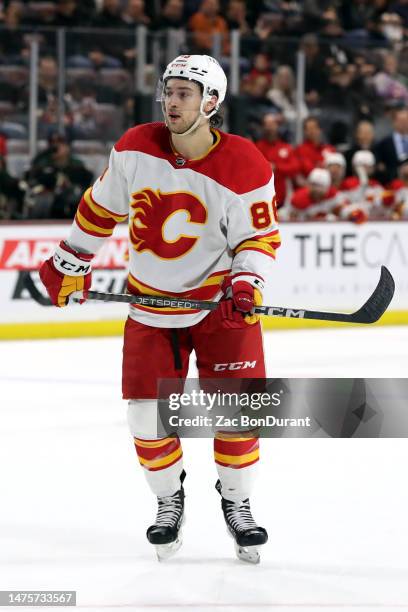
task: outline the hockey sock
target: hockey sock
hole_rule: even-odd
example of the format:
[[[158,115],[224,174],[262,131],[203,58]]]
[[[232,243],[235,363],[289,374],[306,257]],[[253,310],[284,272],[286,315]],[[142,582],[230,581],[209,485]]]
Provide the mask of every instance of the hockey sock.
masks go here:
[[[180,487],[180,478],[183,468],[181,443],[177,436],[153,440],[148,440],[134,437],[134,441],[135,447],[138,457],[147,481],[153,493],[159,497],[173,495]]]
[[[214,457],[221,485],[221,493],[223,497],[231,501],[241,501],[248,498],[250,495],[257,471],[257,465],[259,458],[259,437],[239,437],[235,434],[217,433],[214,439]]]

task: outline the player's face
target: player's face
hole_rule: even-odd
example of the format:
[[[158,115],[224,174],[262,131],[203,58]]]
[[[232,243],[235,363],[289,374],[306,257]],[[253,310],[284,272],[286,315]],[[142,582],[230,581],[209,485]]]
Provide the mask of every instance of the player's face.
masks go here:
[[[342,180],[344,176],[344,169],[342,165],[338,164],[331,164],[327,167],[330,173],[332,178],[332,182],[338,182]]]
[[[324,197],[328,190],[326,187],[320,185],[312,184],[310,186],[310,193],[312,197],[312,199],[316,200],[320,200]]]
[[[166,122],[171,132],[176,134],[185,132],[193,125],[197,118],[200,108],[202,97],[201,91],[198,84],[182,79],[169,79],[164,87],[163,95],[165,116]]]

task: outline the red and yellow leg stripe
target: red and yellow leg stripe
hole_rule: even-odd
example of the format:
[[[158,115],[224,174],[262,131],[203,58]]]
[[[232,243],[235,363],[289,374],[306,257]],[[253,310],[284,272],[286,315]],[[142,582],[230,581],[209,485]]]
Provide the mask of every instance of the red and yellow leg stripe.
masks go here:
[[[158,471],[169,467],[178,461],[182,456],[182,450],[179,438],[176,436],[174,437],[168,437],[157,440],[146,440],[134,438],[135,447],[141,466],[150,471]]]
[[[216,464],[236,469],[240,469],[256,463],[259,459],[259,437],[239,437],[221,433],[217,433],[214,439],[214,456]]]

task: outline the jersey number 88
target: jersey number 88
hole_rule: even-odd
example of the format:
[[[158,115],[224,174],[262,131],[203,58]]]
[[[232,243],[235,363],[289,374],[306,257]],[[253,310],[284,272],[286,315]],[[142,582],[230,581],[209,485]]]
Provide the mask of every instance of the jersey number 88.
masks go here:
[[[250,209],[252,218],[252,222],[253,226],[257,229],[266,229],[271,225],[273,221],[277,219],[276,208],[276,197],[274,197],[271,204],[265,201],[257,202],[251,205]]]

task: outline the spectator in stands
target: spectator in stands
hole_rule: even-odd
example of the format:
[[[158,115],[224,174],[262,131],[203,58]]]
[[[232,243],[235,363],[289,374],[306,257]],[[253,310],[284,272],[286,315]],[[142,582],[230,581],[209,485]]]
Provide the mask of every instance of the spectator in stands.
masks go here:
[[[6,161],[4,156],[0,153],[0,219],[20,219],[22,215],[22,211],[24,192],[20,187],[20,180],[10,175],[7,169]]]
[[[308,115],[308,110],[306,105],[302,102],[299,109],[296,105],[296,84],[293,71],[290,66],[282,65],[277,70],[273,78],[273,85],[272,89],[268,91],[268,96],[275,106],[279,108],[288,122],[293,123],[297,118],[299,114],[303,121]]]
[[[125,8],[121,15],[122,21],[127,25],[131,27],[135,27],[141,25],[149,26],[151,21],[149,17],[146,15],[145,8],[145,0],[127,0]]]
[[[344,50],[338,48],[338,43],[339,39],[343,38],[344,32],[341,22],[336,13],[333,14],[333,15],[323,20],[322,28],[321,26],[320,31],[320,36],[324,39],[325,45],[329,45],[331,48],[325,53],[335,56],[340,53],[345,56]]]
[[[401,18],[403,22],[404,28],[408,28],[408,0],[396,0],[398,1],[392,3],[390,7],[390,12],[398,14]]]
[[[151,22],[150,18],[146,13],[144,0],[127,0],[125,8],[121,15],[122,20],[124,25],[131,29],[132,33],[130,37],[124,36],[119,37],[116,45],[111,45],[109,53],[119,59],[124,66],[129,68],[133,67],[136,59],[136,52],[134,38],[134,28],[140,25],[150,26]]]
[[[262,76],[266,78],[268,82],[269,86],[272,86],[272,74],[269,57],[263,53],[257,53],[253,58],[252,63],[252,67],[249,72],[242,78],[242,83],[245,89],[246,84],[250,86],[251,81],[254,81],[258,76]]]
[[[266,95],[269,87],[268,81],[265,76],[260,75],[254,79],[243,84],[242,93],[243,91],[245,103],[243,107],[246,111],[246,115],[242,117],[242,121],[247,127],[247,135],[256,141],[260,136],[260,118],[269,113],[280,112],[278,108],[270,100]]]
[[[340,189],[345,176],[346,170],[346,162],[345,157],[340,153],[338,152],[326,153],[324,165],[329,172],[331,177],[331,185],[337,189]]]
[[[245,0],[229,0],[226,11],[226,19],[229,30],[239,30],[241,35],[246,36],[250,34],[251,30],[247,20],[247,9],[246,5]]]
[[[124,23],[121,14],[121,0],[103,0],[102,8],[99,14],[94,18],[92,26],[99,28],[112,28],[123,27]]]
[[[8,173],[4,156],[0,155],[0,219],[8,220],[21,218],[24,192],[19,185],[19,180]]]
[[[97,103],[95,98],[91,96],[81,99],[71,110],[71,123],[69,132],[72,139],[80,140],[91,139],[97,140],[104,137],[97,119]]]
[[[403,104],[408,104],[408,88],[400,81],[405,80],[404,76],[398,74],[398,60],[395,52],[391,51],[385,51],[382,60],[382,70],[378,72],[373,78],[373,83],[377,94],[388,101],[393,100],[399,101]]]
[[[9,3],[4,12],[4,21],[0,37],[0,64],[12,64],[19,65],[24,63],[23,49],[27,51],[27,47],[23,32],[19,29],[22,24],[23,8],[21,2],[12,2]]]
[[[344,154],[346,161],[346,172],[349,176],[352,172],[352,158],[355,153],[360,150],[366,150],[374,152],[374,140],[375,136],[374,127],[370,121],[362,120],[357,125],[355,129],[353,142],[350,148]]]
[[[85,17],[79,6],[79,0],[58,0],[56,7],[56,12],[52,26],[69,28],[74,27],[78,27],[86,25],[84,22]],[[88,21],[90,21],[89,17]]]
[[[200,53],[211,53],[213,45],[213,35],[220,34],[222,38],[222,51],[225,56],[229,53],[228,26],[226,20],[220,14],[220,9],[219,0],[202,0],[199,11],[192,16],[189,21],[189,26],[193,34],[193,43],[195,48],[195,52]]]
[[[383,102],[376,93],[373,81],[375,75],[378,70],[378,66],[373,53],[360,51],[355,54],[353,61],[354,73],[352,87],[349,91],[350,97],[355,105],[354,122],[364,118],[370,120],[373,116],[382,114],[384,110],[384,106]]]
[[[321,97],[319,106],[324,108],[324,112],[335,121],[337,116],[339,121],[343,121],[343,137],[336,141],[346,143],[348,139],[346,135],[349,124],[354,122],[366,112],[368,113],[367,102],[370,98],[367,97],[368,88],[364,81],[360,81],[356,68],[353,64],[342,64],[332,60],[327,60],[328,76],[328,87]]]
[[[279,207],[283,206],[287,200],[287,196],[293,189],[293,182],[300,169],[299,162],[294,152],[293,147],[282,139],[281,133],[281,129],[284,123],[284,117],[280,114],[267,113],[263,118],[262,125],[262,138],[256,142],[256,145],[271,164],[274,174],[277,205]]]
[[[293,57],[288,58],[288,53],[290,53],[293,45],[287,45],[285,40],[281,44],[277,44],[276,39],[286,35],[284,14],[281,12],[272,12],[266,13],[262,12],[255,25],[254,32],[258,40],[258,46],[257,50],[266,54],[275,61],[277,65],[282,64],[292,63]]]
[[[340,7],[339,12],[341,18],[345,29],[348,30],[357,30],[364,32],[367,22],[373,18],[375,14],[375,4],[370,0],[355,0],[352,2],[342,2],[342,6]]]
[[[326,153],[335,151],[334,147],[323,142],[323,133],[318,119],[314,117],[309,117],[303,122],[304,134],[304,142],[296,147],[295,152],[298,158],[300,165],[300,174],[306,178],[315,167],[323,165],[325,156]]]
[[[402,19],[398,13],[391,13],[385,12],[380,16],[379,28],[381,33],[385,39],[391,46],[395,48],[397,44],[403,40],[404,34],[403,23]]]
[[[303,11],[305,26],[309,31],[317,30],[322,25],[323,21],[329,19],[337,17],[337,11],[340,7],[342,3],[341,0],[303,0]]]
[[[157,30],[161,30],[170,28],[177,29],[183,28],[185,24],[184,15],[184,5],[183,0],[167,0],[163,8],[159,17],[154,24],[154,28]]]
[[[39,102],[45,104],[46,104],[50,97],[56,97],[58,70],[58,66],[56,60],[53,56],[45,56],[39,59]]]
[[[306,64],[305,83],[305,99],[307,104],[314,106],[319,104],[321,96],[326,92],[328,84],[327,81],[327,74],[324,56],[317,37],[315,34],[306,34],[301,38],[300,50],[304,51]]]
[[[84,165],[81,161],[72,156],[70,145],[64,136],[54,133],[49,140],[49,147],[35,157],[27,174],[28,187],[25,201],[26,213],[29,218],[73,218],[78,202],[84,190],[92,183],[93,175]]]
[[[376,145],[375,150],[375,154],[377,161],[378,176],[383,183],[387,183],[397,177],[397,173],[399,161],[408,157],[408,107],[395,110],[393,120],[393,131]]]
[[[40,138],[48,136],[49,127],[55,127],[57,112],[57,87],[58,67],[55,58],[49,55],[45,55],[39,59],[39,68],[38,107],[40,111],[39,116],[39,126]],[[30,98],[29,93],[30,84],[27,82],[20,88],[19,95],[19,106],[21,111],[27,113]]]

